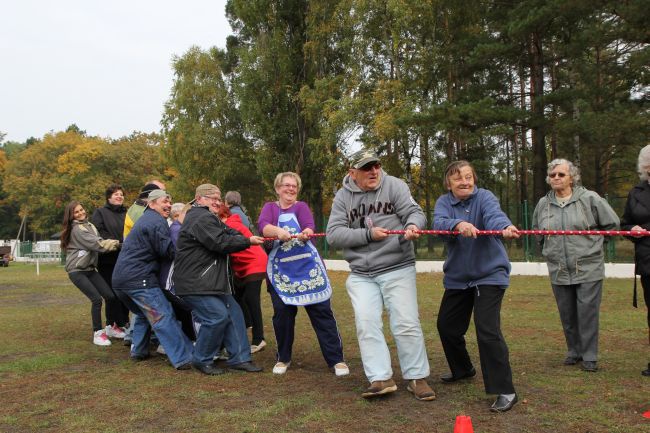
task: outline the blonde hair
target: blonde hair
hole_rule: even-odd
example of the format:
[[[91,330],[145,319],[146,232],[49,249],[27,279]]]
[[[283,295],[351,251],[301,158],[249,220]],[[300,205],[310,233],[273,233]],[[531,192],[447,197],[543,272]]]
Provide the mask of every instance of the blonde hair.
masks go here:
[[[282,183],[282,179],[286,177],[290,177],[294,179],[296,181],[297,185],[297,190],[300,191],[301,189],[301,179],[299,175],[297,173],[293,172],[282,172],[277,175],[274,181],[274,188],[277,189],[280,185]]]

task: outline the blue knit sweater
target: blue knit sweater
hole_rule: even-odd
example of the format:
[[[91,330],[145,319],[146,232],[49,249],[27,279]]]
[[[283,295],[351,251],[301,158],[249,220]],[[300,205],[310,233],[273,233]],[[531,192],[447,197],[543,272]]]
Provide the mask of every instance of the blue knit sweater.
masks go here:
[[[509,284],[509,277],[511,266],[504,246],[500,236],[479,236],[475,239],[458,236],[443,236],[447,244],[447,258],[443,267],[444,275],[443,284],[446,289],[463,289],[480,285],[488,285],[501,286],[504,290]],[[433,229],[438,230],[454,230],[459,223],[465,221],[470,223],[480,230],[502,230],[513,224],[501,209],[497,198],[490,191],[475,187],[471,196],[465,200],[461,201],[450,192],[440,197],[435,203]]]

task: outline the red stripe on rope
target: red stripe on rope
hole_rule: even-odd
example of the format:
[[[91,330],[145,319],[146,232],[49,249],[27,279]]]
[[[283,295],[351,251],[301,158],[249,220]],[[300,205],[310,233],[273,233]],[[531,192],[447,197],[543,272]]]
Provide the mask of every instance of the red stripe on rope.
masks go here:
[[[626,236],[641,237],[650,236],[650,231],[633,231],[611,230],[518,230],[519,235],[541,235],[548,236],[571,235],[577,235],[616,236]],[[420,234],[431,235],[460,235],[459,231],[435,230],[417,230],[416,232]],[[497,230],[479,230],[477,234],[485,236],[494,235],[501,235],[503,231]],[[388,230],[387,234],[405,234],[405,230]],[[327,236],[325,233],[315,233],[308,236],[311,238]],[[265,237],[264,240],[277,240],[277,237]],[[299,235],[292,235],[291,238],[297,238]]]

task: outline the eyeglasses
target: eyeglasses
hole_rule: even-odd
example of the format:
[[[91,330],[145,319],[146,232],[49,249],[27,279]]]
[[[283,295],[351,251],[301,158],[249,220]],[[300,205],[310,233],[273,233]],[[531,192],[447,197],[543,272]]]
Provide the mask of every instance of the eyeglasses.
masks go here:
[[[296,189],[299,187],[295,184],[291,184],[285,183],[278,186],[283,187],[289,189]]]
[[[381,163],[377,162],[373,162],[375,163],[370,163],[363,166],[357,169],[366,172],[370,171],[373,169],[380,169],[381,167]]]
[[[548,175],[550,179],[551,178],[559,177],[562,178],[564,177],[568,174],[561,172],[557,172],[555,173],[551,173]]]
[[[220,197],[215,197],[203,196],[203,197],[212,201],[213,202],[220,202],[222,201]]]

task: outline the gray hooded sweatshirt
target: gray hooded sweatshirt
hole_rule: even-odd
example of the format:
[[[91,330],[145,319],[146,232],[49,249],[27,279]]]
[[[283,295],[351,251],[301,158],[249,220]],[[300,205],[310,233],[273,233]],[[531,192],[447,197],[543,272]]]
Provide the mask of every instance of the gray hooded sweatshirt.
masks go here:
[[[603,248],[604,236],[585,236],[581,235],[555,236],[551,235],[537,238],[543,246],[542,254],[546,258],[551,283],[558,285],[567,285],[598,281],[604,279],[604,259]],[[563,207],[557,200],[552,190],[538,202],[533,215],[533,229],[538,230],[617,230],[620,222],[618,217],[608,203],[596,193],[581,186],[573,188],[572,196]]]
[[[374,276],[415,264],[415,254],[412,242],[405,239],[403,235],[391,235],[380,241],[372,241],[369,230],[373,227],[380,227],[390,230],[403,230],[410,225],[414,225],[421,229],[426,226],[426,218],[421,208],[413,198],[406,183],[399,179],[388,175],[382,169],[380,183],[377,189],[363,192],[348,175],[344,178],[342,187],[335,196],[326,232],[328,243],[336,248],[342,248],[353,273],[368,276]]]

